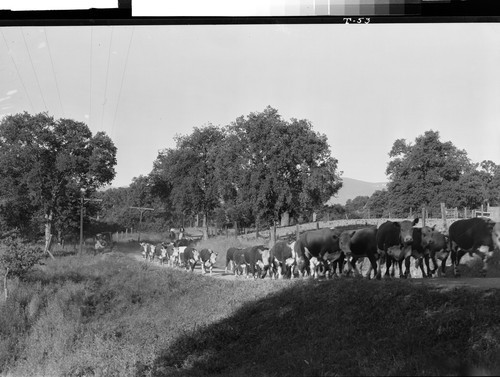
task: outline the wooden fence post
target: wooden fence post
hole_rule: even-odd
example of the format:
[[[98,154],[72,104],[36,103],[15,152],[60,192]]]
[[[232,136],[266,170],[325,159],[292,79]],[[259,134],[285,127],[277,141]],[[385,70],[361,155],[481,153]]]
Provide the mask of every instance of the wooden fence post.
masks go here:
[[[441,213],[443,225],[443,229],[446,230],[447,230],[447,215],[445,205],[445,203],[440,203],[441,209]]]
[[[425,204],[422,208],[422,226],[425,226],[426,220],[426,209]]]
[[[271,248],[275,245],[276,241],[276,226],[274,225],[270,227],[270,242],[269,247]]]

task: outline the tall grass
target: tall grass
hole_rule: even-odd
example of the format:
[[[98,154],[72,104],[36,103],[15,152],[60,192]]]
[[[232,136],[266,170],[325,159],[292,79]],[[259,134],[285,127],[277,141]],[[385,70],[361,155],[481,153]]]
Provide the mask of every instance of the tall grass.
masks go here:
[[[140,262],[120,253],[110,253],[94,257],[85,255],[60,257],[36,269],[23,281],[11,281],[12,292],[7,301],[0,303],[0,374],[14,376],[197,376],[207,375],[244,376],[421,375],[457,375],[479,366],[488,371],[498,371],[500,366],[500,293],[496,291],[474,291],[462,288],[445,291],[397,279],[389,281],[368,281],[357,279],[326,281],[300,280],[223,280]],[[132,250],[138,245],[128,242],[117,247]],[[225,244],[211,246],[230,247],[232,240]]]

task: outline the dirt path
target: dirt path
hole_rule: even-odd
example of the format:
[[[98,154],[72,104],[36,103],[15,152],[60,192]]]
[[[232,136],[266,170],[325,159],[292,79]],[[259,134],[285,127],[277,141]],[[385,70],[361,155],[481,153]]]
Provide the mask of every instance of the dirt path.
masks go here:
[[[420,278],[409,279],[413,284],[420,285],[424,284],[439,287],[443,289],[452,289],[465,286],[478,289],[500,289],[500,278],[472,278],[468,277],[456,278],[437,278],[424,279]],[[250,279],[235,276],[232,272],[225,273],[224,268],[214,266],[211,277],[229,280],[246,280],[250,281]],[[125,254],[138,261],[145,261],[140,251],[134,249],[118,247],[113,251]],[[162,268],[172,268],[165,264],[162,266],[158,261],[149,262],[147,263],[152,263],[156,266]],[[194,273],[202,274],[201,265],[198,263],[195,268]],[[208,273],[206,276],[210,276]]]

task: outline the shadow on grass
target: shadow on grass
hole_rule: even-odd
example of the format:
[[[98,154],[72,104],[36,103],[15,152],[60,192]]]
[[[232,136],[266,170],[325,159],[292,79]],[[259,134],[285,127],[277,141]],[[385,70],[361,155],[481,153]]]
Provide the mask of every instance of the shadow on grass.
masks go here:
[[[212,375],[235,376],[325,376],[348,375],[459,375],[473,373],[472,366],[499,370],[500,342],[496,341],[500,334],[500,295],[498,291],[479,294],[460,289],[444,292],[427,287],[418,287],[402,281],[370,281],[355,279],[337,281],[302,281],[266,298],[244,305],[231,316],[217,323],[187,331],[159,354],[152,365],[137,365],[137,376],[201,376]]]

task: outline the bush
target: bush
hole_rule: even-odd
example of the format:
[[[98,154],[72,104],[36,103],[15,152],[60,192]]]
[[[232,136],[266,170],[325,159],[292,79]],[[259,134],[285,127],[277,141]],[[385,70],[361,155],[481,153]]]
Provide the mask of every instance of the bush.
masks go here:
[[[38,246],[28,244],[18,237],[10,237],[1,241],[0,246],[0,268],[10,275],[22,278],[37,264],[38,264],[43,257],[43,250]]]

